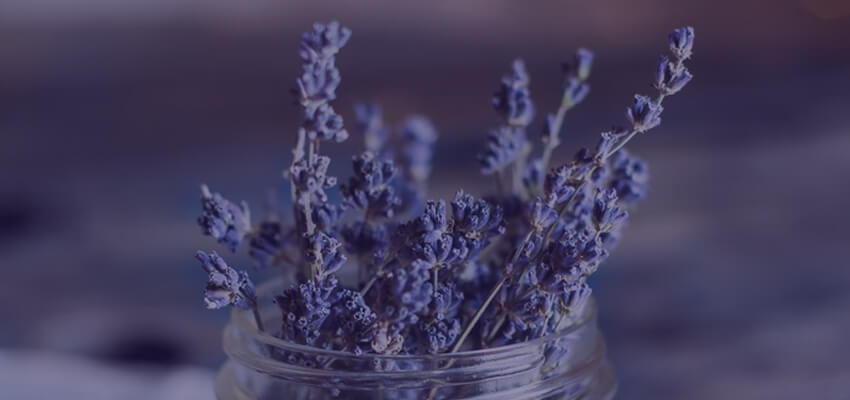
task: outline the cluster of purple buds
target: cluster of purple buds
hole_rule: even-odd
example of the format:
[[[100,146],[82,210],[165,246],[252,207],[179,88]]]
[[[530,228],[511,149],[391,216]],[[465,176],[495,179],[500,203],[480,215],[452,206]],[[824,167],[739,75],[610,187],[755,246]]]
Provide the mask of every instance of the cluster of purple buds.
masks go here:
[[[358,103],[354,105],[357,128],[362,133],[366,150],[376,155],[380,155],[386,150],[390,135],[390,131],[384,126],[382,110],[380,105],[372,103]]]
[[[625,203],[635,203],[641,200],[646,195],[649,178],[649,172],[648,165],[638,157],[632,155],[625,149],[621,149],[611,157],[611,172],[609,185],[612,189],[616,190],[619,200]]]
[[[492,104],[503,122],[489,134],[484,152],[479,157],[482,175],[496,174],[496,193],[478,197],[459,189],[452,201],[426,199],[426,185],[432,170],[436,129],[424,116],[409,117],[395,131],[385,124],[380,105],[358,103],[354,110],[357,129],[351,132],[362,136],[364,152],[353,158],[353,174],[340,185],[328,174],[331,158],[318,152],[324,142],[344,142],[349,136],[341,117],[330,104],[342,79],[334,58],[351,37],[350,30],[333,21],[302,35],[300,54],[304,67],[294,90],[304,113],[291,163],[285,173],[292,196],[292,217],[280,218],[277,212],[253,227],[247,203],[236,204],[202,186],[202,214],[198,221],[204,232],[234,253],[243,241],[249,242],[248,253],[258,268],[278,266],[297,281],[274,297],[282,317],[277,329],[264,332],[295,343],[358,354],[434,354],[527,341],[562,329],[581,315],[592,294],[587,280],[609,256],[627,223],[628,213],[646,195],[649,176],[647,164],[624,148],[631,139],[661,124],[662,100],[681,91],[693,77],[684,64],[693,54],[693,30],[688,27],[675,30],[669,37],[670,56],[661,59],[653,83],[657,96],[636,95],[626,114],[628,124],[602,133],[595,148],[578,150],[566,163],[551,167],[566,112],[587,97],[594,53],[581,48],[563,68],[561,104],[546,118],[540,151],[534,148],[526,132],[536,115],[529,89],[530,77],[521,60],[516,60],[494,96]],[[231,306],[253,311],[259,330],[264,331],[254,287],[246,273],[229,267],[217,253],[198,252],[197,258],[209,275],[205,296],[208,308]],[[335,359],[301,360],[313,367],[328,367]],[[347,273],[354,263],[359,270]]]
[[[464,300],[464,293],[457,288],[455,284],[450,283],[442,286],[433,294],[431,301],[425,310],[417,325],[410,331],[405,341],[407,353],[425,353],[434,354],[447,351],[456,341],[460,334],[462,329],[460,316],[461,306]]]
[[[335,293],[338,289],[338,281],[333,275],[323,279],[310,279],[305,282],[294,285],[275,298],[276,302],[282,312],[282,321],[280,334],[282,338],[300,344],[315,345],[324,332],[322,328],[325,321],[330,315]]]
[[[529,87],[530,79],[522,60],[518,59],[512,63],[512,73],[503,77],[499,91],[494,95],[493,105],[498,114],[503,118],[504,124],[489,133],[485,151],[479,155],[482,173],[487,175],[499,172],[522,156],[527,147],[526,128],[533,119],[535,112],[534,106],[531,100]]]
[[[237,205],[231,202],[219,194],[211,192],[206,185],[201,185],[201,194],[202,215],[198,219],[198,223],[202,228],[204,234],[212,237],[234,252],[251,229],[250,212],[247,203],[243,201]]]
[[[253,284],[244,271],[237,271],[229,266],[216,252],[206,253],[198,250],[196,257],[200,262],[203,268],[208,274],[208,279],[204,297],[207,308],[212,309],[217,309],[229,306],[233,306],[243,309],[249,309],[256,306],[257,300]]]
[[[534,106],[531,100],[529,88],[530,78],[528,74],[524,62],[520,59],[516,59],[512,65],[512,73],[503,77],[499,91],[494,96],[493,101],[493,105],[497,112],[504,118],[507,125],[514,126],[528,126],[534,118]]]
[[[392,160],[379,160],[369,151],[353,158],[353,166],[354,174],[347,185],[341,186],[341,191],[345,200],[345,204],[351,207],[364,210],[366,218],[374,217],[387,218],[392,218],[396,210],[401,204],[401,198],[397,196],[394,189],[391,185],[393,178],[396,174],[397,170]]]
[[[433,148],[437,138],[437,132],[434,126],[427,118],[420,116],[412,116],[405,121],[402,132],[402,164],[405,168],[405,172],[408,179],[414,183],[423,183],[427,181],[431,174],[433,155]]]
[[[348,134],[343,125],[342,117],[337,114],[328,102],[336,98],[336,90],[341,80],[340,73],[335,64],[335,56],[346,43],[351,35],[351,31],[338,23],[333,22],[326,25],[315,24],[312,32],[303,33],[300,54],[304,63],[302,75],[297,81],[299,100],[305,111],[305,119],[304,126],[309,140],[316,140],[341,142],[347,139]]]

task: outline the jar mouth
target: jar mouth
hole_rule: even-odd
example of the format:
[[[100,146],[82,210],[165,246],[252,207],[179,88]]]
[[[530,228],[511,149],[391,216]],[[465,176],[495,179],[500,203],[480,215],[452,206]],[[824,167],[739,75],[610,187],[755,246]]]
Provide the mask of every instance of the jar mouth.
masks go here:
[[[252,312],[234,308],[231,314],[231,322],[225,330],[238,330],[240,335],[252,342],[273,348],[278,350],[305,353],[338,359],[374,359],[392,361],[438,362],[454,359],[478,359],[492,357],[501,358],[515,353],[520,355],[526,348],[540,346],[571,335],[590,324],[595,324],[597,305],[592,295],[587,304],[583,309],[580,315],[573,319],[573,323],[553,333],[524,342],[488,348],[458,351],[453,353],[423,354],[419,355],[403,354],[388,355],[371,353],[360,355],[356,355],[351,352],[327,349],[295,343],[278,338],[267,332],[262,332],[257,329]],[[257,293],[260,298],[267,298],[272,296],[276,289],[284,288],[284,280],[279,278],[263,284],[257,288]],[[266,327],[278,325],[268,323],[272,314],[280,312],[275,307],[265,307],[260,310],[261,317]]]

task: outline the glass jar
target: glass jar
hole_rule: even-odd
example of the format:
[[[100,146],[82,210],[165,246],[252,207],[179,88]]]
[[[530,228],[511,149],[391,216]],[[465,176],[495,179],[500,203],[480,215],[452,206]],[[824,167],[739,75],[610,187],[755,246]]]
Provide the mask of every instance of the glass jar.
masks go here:
[[[223,348],[229,359],[219,372],[216,382],[216,394],[219,400],[313,400],[336,399],[508,399],[512,400],[565,399],[612,399],[616,389],[616,381],[606,356],[605,343],[597,327],[595,302],[591,301],[574,323],[556,333],[528,342],[493,348],[434,355],[361,355],[294,344],[257,331],[251,311],[234,310],[223,336]],[[269,304],[273,293],[281,293],[284,284],[279,281],[262,287],[258,292],[262,304]],[[266,327],[276,327],[281,313],[273,306],[260,312]]]

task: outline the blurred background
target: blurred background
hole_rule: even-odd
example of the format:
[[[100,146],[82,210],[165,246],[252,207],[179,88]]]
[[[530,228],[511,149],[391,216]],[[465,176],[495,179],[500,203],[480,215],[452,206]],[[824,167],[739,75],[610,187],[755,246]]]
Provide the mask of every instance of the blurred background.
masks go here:
[[[665,104],[664,124],[629,147],[652,164],[651,194],[634,215],[625,240],[595,280],[603,325],[620,381],[620,399],[846,399],[850,390],[850,231],[850,2],[839,0],[597,1],[519,2],[490,0],[410,2],[381,1],[329,2],[182,0],[5,0],[0,3],[0,345],[0,398],[41,399],[61,394],[66,399],[209,399],[216,367],[225,359],[218,340],[228,313],[204,311],[201,296],[205,275],[193,258],[196,249],[219,249],[196,225],[202,181],[231,198],[248,200],[259,213],[268,186],[284,190],[279,172],[288,164],[299,115],[289,93],[299,68],[298,36],[315,21],[341,20],[355,35],[337,60],[344,77],[335,106],[353,128],[351,105],[358,100],[383,103],[386,121],[396,124],[412,112],[430,116],[440,132],[433,197],[449,198],[460,184],[474,193],[490,189],[480,183],[474,158],[497,119],[489,100],[514,57],[524,58],[532,75],[532,94],[541,115],[558,107],[561,64],[581,45],[596,50],[591,96],[567,117],[559,159],[565,159],[579,146],[594,145],[598,132],[622,121],[633,92],[647,92],[669,30],[688,23],[697,30],[692,84]],[[335,175],[347,177],[348,155],[362,145],[356,136],[345,146],[333,146]]]

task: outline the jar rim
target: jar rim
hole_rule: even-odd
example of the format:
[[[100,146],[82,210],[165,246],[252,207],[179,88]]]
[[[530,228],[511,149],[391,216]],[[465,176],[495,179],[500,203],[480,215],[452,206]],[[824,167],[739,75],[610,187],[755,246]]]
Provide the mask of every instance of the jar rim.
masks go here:
[[[235,308],[231,313],[231,321],[226,329],[238,329],[241,334],[246,334],[251,341],[278,349],[324,356],[342,359],[354,357],[398,361],[445,361],[450,359],[483,358],[498,356],[502,356],[531,347],[554,341],[571,334],[593,321],[597,310],[597,303],[592,295],[579,317],[574,320],[575,322],[555,333],[550,334],[524,342],[494,347],[460,351],[452,353],[422,354],[394,354],[390,355],[370,353],[358,356],[350,352],[328,349],[295,343],[276,337],[267,332],[259,331],[254,321],[252,312]],[[257,291],[258,296],[267,295],[274,290],[284,286],[283,278],[277,278],[258,286]],[[272,307],[265,307],[260,310],[261,317],[268,313]]]

